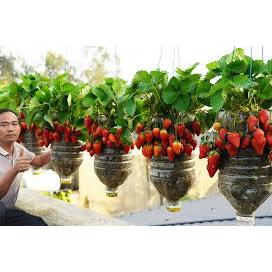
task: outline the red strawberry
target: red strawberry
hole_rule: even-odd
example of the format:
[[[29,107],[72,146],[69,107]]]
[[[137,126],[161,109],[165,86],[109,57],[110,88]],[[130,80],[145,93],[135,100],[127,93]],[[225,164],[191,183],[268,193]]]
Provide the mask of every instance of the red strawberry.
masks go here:
[[[266,142],[269,147],[272,147],[272,134],[268,133],[266,136]]]
[[[175,141],[171,144],[172,150],[173,150],[175,154],[179,155],[183,150],[183,146],[179,141]]]
[[[253,138],[251,143],[258,155],[263,155],[264,148],[266,143],[266,138],[263,138],[261,143],[258,143],[256,139],[254,138]]]
[[[20,120],[24,119],[25,118],[25,114],[22,112],[20,112],[18,118]]]
[[[116,136],[114,134],[110,133],[108,139],[109,137],[110,142],[115,143],[116,141]]]
[[[58,132],[54,132],[52,136],[55,141],[58,142],[61,140],[61,136],[60,135]]]
[[[175,154],[173,150],[170,146],[168,146],[166,152],[167,150],[167,155],[170,161],[173,161],[175,156]]]
[[[142,132],[144,129],[144,125],[140,123],[139,122],[136,126],[135,131],[138,133]]]
[[[27,128],[27,124],[24,122],[22,122],[20,123],[21,127],[22,130],[26,130]]]
[[[153,136],[158,139],[160,138],[160,130],[157,126],[156,128],[153,128]]]
[[[84,119],[84,124],[86,128],[90,128],[93,122],[90,116],[86,116]]]
[[[89,152],[89,153],[91,157],[95,154],[95,150],[93,149],[92,148]]]
[[[247,119],[247,121],[248,129],[252,132],[257,128],[258,124],[258,118],[256,116],[252,115],[250,115]]]
[[[147,143],[151,143],[152,141],[153,135],[152,131],[146,131],[145,134],[145,138]]]
[[[220,139],[224,142],[225,142],[228,131],[227,129],[223,128],[220,129],[218,134]]]
[[[262,125],[263,130],[266,132],[268,131],[270,123],[268,122],[270,121],[267,122],[263,124]]]
[[[102,136],[106,138],[108,138],[109,134],[109,131],[108,130],[104,128],[102,131]]]
[[[241,149],[245,149],[249,147],[251,144],[251,136],[248,134],[247,134],[242,138],[241,145]]]
[[[193,135],[189,130],[188,128],[185,128],[183,135],[183,136],[187,143],[190,143],[193,139]]]
[[[160,137],[162,141],[167,141],[168,139],[168,134],[167,130],[163,129],[160,131]]]
[[[199,122],[197,121],[193,121],[191,124],[192,129],[194,133],[198,136],[201,134],[201,126]]]
[[[238,154],[238,150],[235,146],[230,143],[227,143],[225,146],[227,150],[230,157],[233,157],[237,155]]]
[[[147,144],[146,147],[145,154],[147,158],[151,159],[151,157],[152,157],[154,153],[154,149],[152,144]]]
[[[128,145],[124,145],[123,148],[124,153],[127,154],[128,154],[130,150],[130,146]]]
[[[208,154],[208,165],[209,165],[214,168],[218,169],[219,164],[220,160],[220,156],[219,152],[215,151],[210,151]]]
[[[65,128],[65,126],[63,125],[58,125],[56,128],[57,131],[61,134],[64,132]]]
[[[38,141],[38,144],[41,148],[45,143],[45,141],[41,139],[41,140]]]
[[[107,140],[106,145],[107,147],[112,148],[113,147],[113,143],[109,140]]]
[[[50,131],[50,130],[46,128],[47,129],[44,129],[43,133],[43,137],[48,140],[49,139]]]
[[[176,126],[175,124],[175,129],[178,136],[181,137],[182,137],[185,129],[185,125],[183,124],[177,124]]]
[[[260,122],[264,124],[268,122],[270,118],[270,114],[268,110],[266,109],[262,109],[259,113],[259,118]]]
[[[166,150],[169,145],[168,141],[163,141],[161,142],[163,149],[165,149]]]
[[[241,137],[239,133],[235,132],[232,132],[228,134],[227,137],[228,142],[229,142],[235,146],[233,147],[239,148],[240,144]]]
[[[272,124],[269,124],[268,129],[269,132],[272,133]]]
[[[138,139],[141,144],[142,147],[145,143],[145,138],[143,133],[139,133],[138,135]]]
[[[137,138],[134,143],[139,150],[142,146],[142,144],[140,140],[138,139],[140,138]]]
[[[99,141],[95,142],[93,144],[93,149],[95,153],[96,155],[97,153],[97,155],[101,153],[102,147],[102,143]]]
[[[65,127],[64,132],[64,133],[66,136],[70,136],[71,130],[69,127]]]
[[[85,144],[81,146],[80,149],[81,151],[85,151],[86,149],[86,144]]]
[[[71,137],[71,141],[72,143],[76,143],[77,141],[77,136],[76,135],[72,135]]]
[[[190,144],[185,144],[184,147],[184,153],[185,153],[189,156],[191,156],[193,149],[192,145]]]
[[[197,141],[194,139],[189,143],[193,146],[193,149],[194,151],[197,145]]]
[[[201,144],[199,147],[199,159],[206,158],[209,151],[210,151],[210,146],[209,148],[208,144]]]
[[[163,120],[163,128],[166,129],[170,128],[172,124],[172,121],[168,118],[167,118]]]
[[[168,140],[170,145],[176,140],[176,138],[174,134],[170,133],[168,136]]]
[[[40,128],[39,127],[36,131],[36,136],[41,136],[43,134],[43,130]]]
[[[218,137],[215,139],[215,145],[218,149],[219,147],[220,152],[221,151],[225,149],[225,146],[222,140]]]
[[[92,148],[92,143],[90,142],[89,141],[86,145],[86,149],[89,153]]]
[[[155,157],[159,157],[161,155],[162,151],[162,147],[158,145],[157,145],[155,146],[154,147],[154,155]]]
[[[261,144],[263,140],[263,139],[265,136],[264,137],[264,132],[263,130],[258,128],[258,129],[255,130],[253,136],[253,137],[259,145],[260,144]]]
[[[213,177],[217,171],[217,168],[215,168],[208,164],[207,167],[208,172],[210,177]]]

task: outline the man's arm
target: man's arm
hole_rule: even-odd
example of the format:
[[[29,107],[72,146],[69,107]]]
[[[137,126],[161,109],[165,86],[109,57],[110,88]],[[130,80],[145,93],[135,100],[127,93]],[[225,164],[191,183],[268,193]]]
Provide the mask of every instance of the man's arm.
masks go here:
[[[38,156],[36,156],[32,159],[31,164],[33,166],[37,167],[41,167],[45,165],[51,161],[52,160],[51,155],[52,155],[52,151],[50,149],[49,151]]]

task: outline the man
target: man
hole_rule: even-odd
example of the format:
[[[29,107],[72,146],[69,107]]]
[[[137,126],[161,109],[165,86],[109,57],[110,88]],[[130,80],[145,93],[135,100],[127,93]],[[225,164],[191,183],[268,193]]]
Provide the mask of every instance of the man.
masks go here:
[[[41,154],[43,155],[37,156],[16,142],[19,136],[21,128],[16,114],[12,110],[6,109],[0,109],[0,225],[13,226],[21,226],[28,225],[43,226],[47,224],[40,218],[26,213],[25,212],[15,208],[15,204],[18,194],[23,172],[28,170],[32,166],[41,167],[51,161],[51,151]]]

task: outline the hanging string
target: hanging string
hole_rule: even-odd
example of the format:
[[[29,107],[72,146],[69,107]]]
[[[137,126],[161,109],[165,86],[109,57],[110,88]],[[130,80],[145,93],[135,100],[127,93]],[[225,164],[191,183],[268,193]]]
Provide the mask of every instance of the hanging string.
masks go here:
[[[161,46],[160,57],[159,58],[158,65],[158,69],[160,69],[160,62],[162,57],[163,47],[164,46]]]
[[[175,47],[174,45],[174,49],[173,60],[173,77],[175,73]]]
[[[233,58],[235,50],[236,47],[234,46],[232,54],[232,60],[230,61],[233,61]]]
[[[251,56],[250,63],[250,79],[252,79],[252,47],[250,47],[250,58]]]
[[[262,45],[261,50],[262,54],[261,52],[262,55],[262,61],[263,59],[263,46]]]
[[[179,49],[179,45],[177,48],[178,57],[178,61],[179,69],[181,67],[180,64],[180,58]]]

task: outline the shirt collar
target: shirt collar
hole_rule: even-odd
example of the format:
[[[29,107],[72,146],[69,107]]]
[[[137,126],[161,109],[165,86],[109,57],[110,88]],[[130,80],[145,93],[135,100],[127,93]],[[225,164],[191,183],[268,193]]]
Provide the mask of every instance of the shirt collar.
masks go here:
[[[7,151],[0,146],[0,154],[4,156],[6,156],[10,155]],[[16,147],[15,143],[14,145],[13,156],[17,156],[18,150]]]

